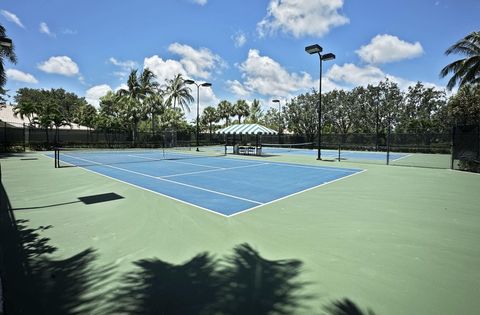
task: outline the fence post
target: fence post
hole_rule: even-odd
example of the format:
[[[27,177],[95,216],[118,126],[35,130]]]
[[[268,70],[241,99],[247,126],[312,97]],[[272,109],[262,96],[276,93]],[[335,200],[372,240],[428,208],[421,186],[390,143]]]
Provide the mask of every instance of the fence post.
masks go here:
[[[7,152],[7,137],[6,139],[7,135],[7,124],[8,123],[4,122],[4,126],[3,130],[4,136],[3,135],[4,148],[4,152]]]
[[[23,124],[23,150],[25,153],[26,149],[26,126],[24,122]]]
[[[456,128],[454,125],[451,130],[451,158],[450,169],[454,170],[454,161],[455,143],[455,136]]]
[[[389,165],[390,153],[390,145],[391,127],[391,123],[390,118],[389,116],[388,123],[387,138],[386,143],[387,141],[387,151],[386,164]]]

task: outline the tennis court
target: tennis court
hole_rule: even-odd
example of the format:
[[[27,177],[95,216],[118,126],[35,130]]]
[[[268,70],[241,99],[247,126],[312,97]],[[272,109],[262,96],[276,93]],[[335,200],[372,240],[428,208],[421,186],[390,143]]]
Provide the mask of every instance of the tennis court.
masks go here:
[[[204,156],[195,152],[166,152],[147,149],[78,152],[60,152],[61,168],[54,168],[53,153],[25,153],[0,156],[1,176],[0,242],[2,251],[2,279],[6,308],[13,314],[234,314],[277,313],[301,315],[322,314],[326,305],[347,298],[363,310],[370,309],[377,314],[473,314],[479,309],[480,253],[478,242],[480,231],[479,203],[480,177],[474,174],[443,169],[388,166],[379,164],[317,161],[314,156],[297,154],[261,156]]]
[[[60,151],[60,164],[82,167],[88,170],[104,176],[157,193],[161,194],[182,202],[226,216],[232,215],[268,204],[295,194],[359,173],[362,169],[313,166],[285,163],[239,159],[222,156],[205,156],[195,152],[167,151],[163,150],[89,151]]]

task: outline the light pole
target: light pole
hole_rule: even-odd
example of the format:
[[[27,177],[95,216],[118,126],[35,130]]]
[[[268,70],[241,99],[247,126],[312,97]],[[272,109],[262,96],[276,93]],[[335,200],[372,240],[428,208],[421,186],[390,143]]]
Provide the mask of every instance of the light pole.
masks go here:
[[[321,54],[323,50],[322,47],[316,44],[305,47],[305,51],[310,54],[319,54],[320,66],[319,95],[318,118],[318,155],[317,160],[321,160],[321,136],[322,116],[322,96],[321,92],[322,82],[322,61],[332,60],[335,59],[335,55],[333,53]]]
[[[195,81],[188,79],[183,81],[187,84],[193,84],[197,86],[197,108],[196,127],[196,147],[197,145],[196,151],[199,151],[199,91],[200,87],[211,87],[212,85],[211,83],[207,83],[207,82],[199,84],[198,85]]]
[[[273,101],[271,102],[278,103],[279,109],[279,117],[278,121],[279,125],[278,138],[278,144],[280,144],[280,140],[281,136],[280,138],[281,130],[281,103],[279,99],[273,99],[275,100],[271,100]]]

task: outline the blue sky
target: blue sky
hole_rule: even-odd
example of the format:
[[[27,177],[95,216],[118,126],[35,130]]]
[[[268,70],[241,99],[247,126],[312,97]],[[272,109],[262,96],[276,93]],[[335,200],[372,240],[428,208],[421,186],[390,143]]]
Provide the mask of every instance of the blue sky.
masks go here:
[[[324,91],[378,82],[386,77],[398,83],[403,89],[419,80],[442,89],[448,80],[439,78],[439,70],[456,57],[443,55],[446,48],[472,31],[479,31],[480,1],[468,0],[364,0],[139,0],[135,1],[107,0],[48,0],[5,0],[0,3],[0,23],[6,27],[8,36],[14,41],[18,61],[16,65],[6,63],[8,79],[6,87],[12,96],[20,87],[43,88],[62,88],[86,97],[91,104],[98,105],[98,98],[109,90],[115,90],[125,84],[129,69],[149,67],[158,76],[160,83],[178,73],[201,82],[212,82],[212,89],[201,89],[200,101],[202,106],[215,105],[221,100],[260,99],[265,109],[272,105],[271,100],[277,98],[284,101],[318,86],[318,57],[309,55],[303,50],[306,45],[318,43],[328,52],[336,53],[337,59],[324,63],[323,82]]]

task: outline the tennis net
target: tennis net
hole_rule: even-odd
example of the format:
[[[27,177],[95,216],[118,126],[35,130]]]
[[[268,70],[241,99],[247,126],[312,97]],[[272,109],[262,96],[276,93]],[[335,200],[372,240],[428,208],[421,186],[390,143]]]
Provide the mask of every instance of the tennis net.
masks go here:
[[[288,144],[262,143],[262,148],[263,152],[272,153],[277,153],[277,154],[293,152],[296,150],[309,150],[313,149],[315,143],[311,142],[307,142],[309,143],[294,143]]]
[[[225,146],[218,145],[216,146],[202,146],[197,149],[188,146],[180,147],[144,149],[136,148],[108,149],[68,148],[63,147],[59,148],[55,148],[54,157],[56,168],[77,166],[82,167],[100,165],[116,165],[136,163],[150,163],[165,160],[175,160],[208,158],[225,156]]]

